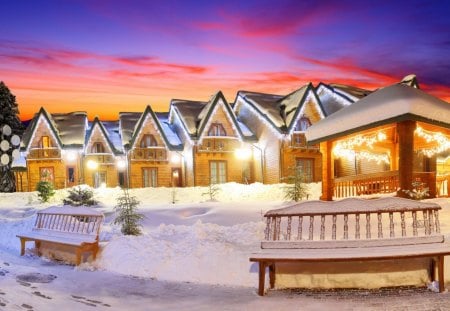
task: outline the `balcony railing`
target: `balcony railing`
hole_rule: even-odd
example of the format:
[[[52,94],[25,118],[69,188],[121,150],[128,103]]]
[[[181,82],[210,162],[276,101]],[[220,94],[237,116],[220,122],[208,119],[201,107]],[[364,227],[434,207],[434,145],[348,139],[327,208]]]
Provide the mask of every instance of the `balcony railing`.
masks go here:
[[[234,138],[234,137],[229,139],[223,138],[207,138],[203,139],[202,144],[198,145],[198,151],[201,152],[220,152],[224,153],[233,152],[238,148],[240,147],[239,141]]]
[[[60,159],[61,157],[61,151],[58,147],[54,147],[52,148],[31,148],[29,151],[27,158],[30,159]]]
[[[365,195],[389,193],[395,192],[399,190],[399,171],[388,171],[386,172],[382,172],[369,174],[365,174],[343,177],[334,179],[334,198],[340,198]],[[418,182],[422,184],[417,188],[429,188],[430,193],[436,194],[436,196],[444,196],[448,195],[448,179],[442,178],[436,178],[434,172],[413,172],[413,182]],[[447,186],[447,190],[442,188]]]
[[[436,176],[436,190],[437,196],[446,197],[450,197],[450,174],[446,175]]]
[[[113,155],[109,153],[90,153],[85,155],[85,161],[93,160],[99,164],[114,164],[115,162]]]
[[[166,149],[163,147],[151,147],[147,148],[135,148],[131,153],[131,158],[132,160],[141,161],[167,161],[168,157]]]
[[[298,133],[294,132],[291,137],[291,145],[289,145],[293,148],[301,149],[318,150],[319,150],[319,146],[318,144],[309,146],[307,143],[307,141],[304,133]]]

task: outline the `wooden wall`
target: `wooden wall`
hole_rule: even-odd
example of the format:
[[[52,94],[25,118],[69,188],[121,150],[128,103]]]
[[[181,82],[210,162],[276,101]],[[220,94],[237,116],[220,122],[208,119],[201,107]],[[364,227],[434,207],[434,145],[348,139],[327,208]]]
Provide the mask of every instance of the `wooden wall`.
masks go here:
[[[322,156],[319,150],[309,149],[305,149],[293,148],[285,146],[282,150],[282,179],[288,176],[293,175],[293,169],[296,165],[296,159],[301,158],[314,160],[314,164],[313,181],[317,182],[321,181],[322,177]]]
[[[237,159],[234,155],[234,153],[206,152],[196,152],[194,160],[195,162],[195,171],[194,173],[196,186],[206,186],[210,184],[210,161],[226,161],[227,177],[227,182],[234,182],[241,183],[243,182],[242,173],[243,166],[242,161]]]
[[[28,180],[28,189],[31,191],[35,191],[37,183],[40,181],[40,168],[47,168],[45,167],[53,168],[54,175],[54,179],[53,184],[56,189],[60,189],[65,188],[66,174],[66,167],[64,163],[60,160],[31,160],[27,162]]]

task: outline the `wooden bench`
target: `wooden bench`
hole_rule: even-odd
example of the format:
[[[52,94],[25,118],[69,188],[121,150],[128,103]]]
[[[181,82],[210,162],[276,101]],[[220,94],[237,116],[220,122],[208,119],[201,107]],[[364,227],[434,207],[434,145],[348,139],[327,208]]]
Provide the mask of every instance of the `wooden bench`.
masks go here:
[[[51,207],[41,211],[37,212],[36,220],[33,228],[30,232],[22,233],[17,235],[21,243],[21,255],[25,254],[25,242],[34,240],[39,256],[41,255],[40,248],[42,242],[47,242],[74,247],[76,256],[76,265],[80,265],[83,252],[92,252],[93,258],[95,259],[99,248],[98,244],[100,227],[104,217],[102,213],[86,207],[74,207],[65,206],[61,207]]]
[[[275,267],[277,262],[333,262],[420,258],[431,258],[431,280],[435,281],[435,269],[437,268],[440,293],[444,290],[444,256],[450,254],[450,244],[446,242],[440,231],[438,211],[442,208],[436,204],[391,197],[371,200],[352,198],[334,202],[316,201],[303,202],[292,206],[267,212],[264,216],[266,220],[265,238],[261,243],[261,251],[251,254],[250,261],[259,263],[259,284],[258,295],[264,295],[265,271],[269,267],[270,288],[274,288],[275,282]]]

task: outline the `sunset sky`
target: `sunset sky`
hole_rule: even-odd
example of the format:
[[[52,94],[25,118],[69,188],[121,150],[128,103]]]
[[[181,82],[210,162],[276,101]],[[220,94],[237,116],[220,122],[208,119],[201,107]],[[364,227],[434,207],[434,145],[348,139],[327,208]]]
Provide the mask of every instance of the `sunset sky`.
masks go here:
[[[425,91],[450,102],[450,1],[308,1],[304,0],[248,1],[117,1],[22,1],[0,0],[0,80],[4,81],[17,98],[22,120],[28,119],[43,106],[51,112],[87,111],[91,119],[97,114],[103,120],[117,119],[119,111],[143,111],[149,103],[155,111],[167,111],[171,99],[208,100],[217,90],[222,90],[229,102],[233,102],[238,90],[285,94],[309,82],[335,82],[373,89],[397,82],[407,74],[414,73]]]

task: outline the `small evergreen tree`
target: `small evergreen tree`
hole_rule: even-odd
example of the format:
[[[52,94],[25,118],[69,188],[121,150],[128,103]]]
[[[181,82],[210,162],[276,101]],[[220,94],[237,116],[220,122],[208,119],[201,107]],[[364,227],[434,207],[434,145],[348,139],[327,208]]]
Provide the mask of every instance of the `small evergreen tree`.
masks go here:
[[[284,187],[285,199],[290,200],[297,202],[301,200],[309,195],[308,186],[303,182],[304,178],[301,168],[297,166],[297,167],[293,168],[294,174],[283,178],[288,184]]]
[[[202,193],[202,196],[209,196],[209,200],[212,201],[216,201],[216,198],[218,194],[220,191],[218,184],[212,181],[212,178],[210,178],[210,183],[209,183],[207,192]]]
[[[17,135],[22,138],[24,127],[20,120],[18,116],[19,112],[18,107],[15,96],[11,93],[8,87],[0,80],[0,126],[8,125],[11,129],[11,135]],[[13,172],[11,170],[12,161],[10,161],[8,165],[0,165],[0,192],[12,192],[16,191],[15,180]],[[12,151],[11,147],[10,150],[6,151],[10,159],[12,158]]]
[[[69,194],[68,197],[63,200],[64,205],[79,206],[90,206],[98,204],[98,202],[93,198],[94,194],[91,188],[87,187],[84,187],[78,186],[68,190]]]
[[[42,181],[38,182],[36,187],[36,191],[38,191],[38,197],[40,198],[41,202],[48,202],[51,197],[55,194],[54,188],[52,183],[47,181]]]
[[[123,191],[123,195],[117,198],[117,204],[115,208],[118,214],[114,221],[114,224],[121,224],[121,232],[125,235],[140,235],[141,233],[140,225],[139,222],[145,217],[137,212],[137,206],[141,203],[134,197],[130,197],[128,189],[124,188]]]

